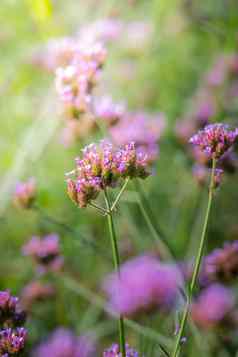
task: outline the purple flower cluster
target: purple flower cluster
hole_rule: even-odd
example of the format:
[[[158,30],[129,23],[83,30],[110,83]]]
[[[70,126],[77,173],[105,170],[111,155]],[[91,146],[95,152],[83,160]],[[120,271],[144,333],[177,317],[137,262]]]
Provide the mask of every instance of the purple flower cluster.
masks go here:
[[[165,125],[165,120],[163,114],[158,114],[154,115],[146,113],[140,112],[134,113],[126,113],[117,124],[111,127],[109,131],[113,141],[118,145],[123,145],[130,141],[134,141],[136,146],[137,152],[139,152],[147,155],[147,161],[150,163],[157,159],[159,152],[158,141],[164,129]]]
[[[110,348],[106,349],[103,353],[103,357],[122,357],[122,355],[120,351],[119,345],[117,344],[113,344]],[[139,357],[139,353],[128,345],[127,343],[126,345],[126,357]]]
[[[22,208],[30,208],[34,201],[36,197],[36,183],[34,179],[35,178],[31,178],[27,181],[23,182],[19,182],[17,183],[13,197],[13,201],[16,206]]]
[[[19,354],[24,348],[27,335],[27,330],[23,327],[19,327],[15,329],[9,328],[8,328],[0,330],[0,355],[4,357],[10,357],[15,355],[19,356]]]
[[[235,241],[231,243],[226,243],[223,248],[219,248],[214,250],[207,256],[204,259],[200,276],[200,281],[202,285],[206,285],[216,281],[221,282],[229,282],[238,276],[238,241]]]
[[[120,121],[125,114],[126,108],[124,107],[126,106],[121,103],[115,103],[113,102],[111,97],[107,96],[105,96],[101,98],[97,98],[94,103],[94,113],[97,118],[102,120],[107,124],[105,125],[110,126],[114,125]]]
[[[96,199],[100,191],[108,187],[115,187],[121,179],[138,177],[141,178],[146,178],[148,175],[146,161],[146,156],[137,153],[134,143],[130,143],[122,147],[118,148],[114,147],[110,142],[102,141],[99,145],[93,144],[85,147],[81,158],[76,158],[76,168],[74,171],[75,179],[68,179],[67,182],[69,196],[75,203],[81,207],[86,207],[89,202]]]
[[[55,289],[49,284],[44,284],[39,281],[33,281],[24,287],[24,288],[21,295],[21,302],[25,309],[29,310],[35,302],[39,301],[43,301],[55,295]]]
[[[69,65],[65,67],[58,67],[56,71],[56,89],[63,103],[66,116],[72,119],[78,119],[80,114],[90,111],[91,97],[91,92],[97,81],[101,68],[105,61],[106,56],[106,52],[103,46],[99,43],[89,48],[77,48],[73,58]]]
[[[209,169],[204,165],[198,164],[194,164],[192,172],[194,177],[198,184],[202,186],[206,185],[208,181],[208,179],[211,173],[211,169]],[[223,178],[224,170],[219,168],[216,168],[214,174],[214,186],[215,188],[219,187],[221,183]]]
[[[26,316],[25,312],[20,307],[18,298],[13,296],[7,291],[0,291],[0,323],[1,327],[0,332],[0,355],[6,357],[16,355],[21,352],[24,347],[26,338],[26,330],[21,325],[25,323]]]
[[[84,25],[80,30],[78,36],[80,40],[81,41],[86,44],[91,44],[99,41],[104,43],[108,43],[116,40],[121,35],[123,28],[123,22],[117,19],[113,18],[104,18],[88,24]]]
[[[68,65],[72,59],[74,55],[76,49],[78,45],[77,39],[70,37],[64,37],[62,38],[50,39],[44,48],[39,49],[33,53],[32,59],[32,63],[45,70],[52,72],[58,67],[64,67]]]
[[[190,143],[197,146],[210,157],[213,157],[217,159],[221,158],[223,154],[227,152],[234,143],[238,136],[238,129],[231,130],[228,125],[217,123],[217,124],[208,125],[204,129],[199,131],[199,132],[190,138]]]
[[[5,327],[15,327],[20,325],[24,323],[26,317],[25,313],[20,307],[18,298],[11,295],[9,291],[0,291],[0,324],[4,326]]]
[[[211,158],[213,153],[215,142],[214,132],[214,128],[211,127],[208,131],[213,131],[207,142],[208,146],[206,144],[206,137],[202,132],[205,127],[213,123],[214,119],[219,116],[229,115],[236,110],[237,104],[238,73],[237,68],[237,53],[233,54],[219,55],[211,69],[203,76],[197,89],[189,102],[188,108],[181,119],[177,121],[175,132],[178,140],[182,144],[189,155],[196,164],[203,165],[204,168],[195,166],[194,171],[194,177],[199,184],[203,183],[210,172],[206,169],[210,166]],[[219,160],[218,167],[230,174],[236,172],[238,165],[238,157],[232,148],[228,151],[226,145],[230,146],[232,140],[232,136],[238,136],[235,130],[231,134],[227,127],[223,129],[229,132],[228,137],[220,137],[221,141],[216,149],[215,155],[219,156]],[[198,145],[192,147],[187,145],[191,136]],[[201,137],[196,133],[201,129]],[[223,124],[219,124],[221,127],[216,134],[217,136]],[[222,150],[226,150],[223,155]],[[222,148],[221,152],[219,146]]]
[[[71,331],[63,328],[59,328],[55,330],[49,338],[38,346],[33,353],[33,357],[53,356],[56,357],[94,357],[96,354],[96,348],[93,339],[87,336],[82,336],[78,337],[74,335]]]
[[[104,282],[104,288],[109,298],[109,305],[112,310],[125,316],[130,316],[140,312],[148,311],[159,308],[160,309],[165,310],[172,307],[176,300],[178,288],[182,284],[182,280],[180,272],[174,265],[164,264],[160,263],[156,258],[149,256],[141,256],[133,259],[123,264],[120,273],[120,279],[116,273],[110,275]]]
[[[211,328],[217,327],[225,323],[226,318],[231,314],[234,309],[235,305],[235,300],[233,295],[231,291],[223,286],[219,284],[213,284],[201,292],[196,302],[193,303],[191,309],[192,318],[195,323],[201,327],[206,329]]]
[[[27,244],[23,246],[23,254],[27,256],[31,256],[38,266],[39,272],[43,273],[49,270],[52,271],[57,271],[61,269],[63,264],[63,258],[60,254],[59,242],[59,238],[57,234],[50,234],[41,238],[34,235],[32,238]]]

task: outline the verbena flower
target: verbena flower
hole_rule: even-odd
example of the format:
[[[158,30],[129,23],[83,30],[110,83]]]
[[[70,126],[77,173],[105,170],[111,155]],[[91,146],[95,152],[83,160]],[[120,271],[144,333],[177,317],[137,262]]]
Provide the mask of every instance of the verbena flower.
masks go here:
[[[59,238],[57,234],[50,234],[41,238],[34,235],[29,242],[23,246],[23,254],[32,257],[35,262],[39,265],[39,269],[42,273],[48,270],[56,271],[62,268],[63,262],[63,258],[60,254],[59,242]]]
[[[24,348],[27,335],[27,332],[25,328],[21,327],[15,329],[9,328],[5,328],[7,329],[0,330],[0,355],[6,357],[15,356],[13,355],[19,356],[19,353],[22,352],[23,348]]]
[[[218,248],[213,251],[207,256],[204,259],[200,276],[200,282],[205,285],[214,282],[229,282],[238,277],[238,240],[230,243],[225,243],[224,248]]]
[[[130,316],[140,312],[148,311],[154,309],[163,309],[165,310],[172,307],[176,300],[178,288],[182,283],[181,275],[179,271],[175,266],[161,263],[155,258],[148,256],[142,256],[130,260],[122,265],[120,271],[120,278],[114,273],[107,277],[104,283],[104,289],[108,295],[110,308],[118,313],[126,316]]]
[[[138,153],[144,153],[147,157],[147,161],[150,163],[154,161],[158,158],[159,150],[158,141],[161,136],[165,126],[165,117],[161,114],[151,114],[140,112],[130,113],[125,114],[117,124],[111,127],[109,131],[113,141],[115,143],[118,145],[124,145],[128,142],[133,141],[135,144],[136,149]]]
[[[238,134],[238,129],[231,130],[228,125],[217,123],[217,124],[208,125],[204,129],[199,131],[199,132],[190,138],[190,143],[199,147],[200,149],[211,157],[213,157],[217,159],[221,158],[222,155],[227,152],[234,143],[237,138]]]
[[[23,290],[21,294],[21,302],[23,306],[27,309],[31,308],[34,303],[40,301],[44,301],[49,298],[50,298],[55,295],[55,290],[52,285],[48,284],[44,284],[39,281],[33,281],[26,285]]]
[[[58,328],[51,334],[47,340],[43,342],[37,347],[33,353],[33,357],[51,356],[58,357],[92,357],[96,356],[96,348],[93,339],[88,336],[82,336],[78,337],[74,335],[71,331],[63,328]]]
[[[15,188],[14,194],[13,197],[13,201],[16,206],[22,208],[30,208],[34,201],[36,197],[36,183],[34,178],[30,178],[28,181],[22,182],[18,182]]]
[[[0,324],[4,326],[5,327],[14,327],[22,325],[25,321],[26,315],[24,311],[21,308],[19,304],[19,299],[16,297],[11,295],[9,291],[0,291]]]
[[[71,61],[74,55],[76,49],[78,45],[77,39],[72,37],[64,37],[60,38],[50,39],[44,47],[39,49],[33,53],[32,59],[32,63],[48,71],[52,72],[58,67],[64,67],[68,65]]]
[[[80,40],[84,43],[91,44],[96,42],[94,41],[99,41],[105,43],[111,42],[115,40],[119,37],[121,33],[123,28],[123,24],[120,20],[113,18],[104,18],[106,19],[101,19],[94,22],[89,23],[83,26],[80,30],[78,36]]]
[[[122,357],[122,353],[120,351],[119,345],[117,344],[113,344],[110,348],[106,349],[103,353],[103,357]],[[139,357],[139,353],[128,345],[127,343],[126,345],[126,357]]]
[[[192,318],[196,324],[203,328],[212,328],[217,327],[224,323],[227,318],[229,317],[233,310],[235,305],[235,300],[231,290],[219,284],[213,284],[206,289],[202,291],[197,300],[192,305],[191,312]]]
[[[148,176],[146,159],[145,155],[139,154],[136,151],[134,143],[130,143],[124,146],[117,148],[107,141],[102,141],[99,145],[91,144],[83,149],[81,157],[76,159],[76,168],[73,172],[74,178],[67,179],[67,188],[69,196],[75,203],[81,207],[86,207],[88,203],[96,199],[100,191],[108,187],[115,187],[122,179],[139,177],[140,178],[144,178]]]
[[[99,43],[87,48],[76,48],[73,58],[69,65],[65,67],[58,67],[56,71],[56,89],[64,106],[64,110],[67,117],[77,119],[79,115],[90,110],[91,100],[91,93],[93,88],[97,82],[100,70],[105,61],[106,56],[106,52],[103,46]]]
[[[115,103],[113,102],[111,97],[107,96],[105,96],[101,98],[97,98],[94,102],[94,112],[96,117],[104,121],[104,122],[107,126],[111,126],[116,124],[119,120],[120,121],[125,114],[125,105],[121,103]]]

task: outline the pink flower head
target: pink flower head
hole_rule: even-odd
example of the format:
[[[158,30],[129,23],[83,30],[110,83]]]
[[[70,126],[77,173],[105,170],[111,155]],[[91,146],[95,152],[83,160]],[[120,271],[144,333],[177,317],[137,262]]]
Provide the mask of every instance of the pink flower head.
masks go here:
[[[217,124],[208,125],[204,129],[199,131],[199,132],[190,138],[190,143],[199,147],[200,149],[211,157],[218,159],[232,146],[237,138],[238,134],[238,129],[230,130],[228,125],[217,123]]]
[[[222,323],[227,316],[231,313],[234,307],[235,302],[234,297],[230,290],[219,284],[214,284],[210,286],[200,294],[196,302],[194,302],[191,309],[192,317],[195,323],[204,328],[212,328],[217,326]]]
[[[76,169],[72,172],[75,177],[74,179],[70,178],[67,181],[67,188],[69,196],[75,203],[81,207],[86,207],[89,202],[96,199],[100,191],[105,189],[107,187],[115,187],[122,179],[135,177],[144,178],[148,176],[146,161],[144,155],[137,153],[133,142],[119,148],[114,147],[109,141],[102,141],[99,145],[91,144],[85,147],[82,151],[82,156],[76,159]]]
[[[229,66],[230,58],[225,56],[220,56],[216,62],[213,67],[209,72],[206,77],[206,80],[209,86],[216,87],[217,87],[221,86],[224,82],[228,73],[229,69]]]
[[[95,345],[91,337],[85,336],[76,337],[71,331],[63,328],[57,328],[48,339],[40,344],[33,353],[34,357],[50,356],[59,357],[94,357],[96,352],[95,349]]]
[[[49,269],[50,270],[56,271],[61,269],[63,264],[63,259],[60,255],[59,238],[57,234],[49,234],[42,238],[34,236],[32,238],[27,244],[23,246],[23,254],[32,257],[36,262],[38,264],[41,271],[44,272]]]
[[[119,345],[117,344],[113,344],[110,348],[106,349],[103,353],[103,357],[122,357],[122,355],[120,351]],[[126,345],[126,357],[139,357],[139,353],[128,345],[127,343]]]
[[[50,39],[44,47],[40,49],[33,53],[32,62],[36,65],[48,71],[53,72],[58,67],[64,67],[68,65],[71,61],[75,52],[75,50],[78,45],[78,41],[71,37],[65,37],[61,38]]]
[[[213,251],[207,256],[204,259],[200,276],[200,280],[203,285],[206,285],[216,281],[225,282],[230,282],[238,276],[238,240],[230,243],[226,243],[223,248],[218,248]]]
[[[121,103],[117,104],[112,101],[111,97],[106,96],[96,100],[94,105],[95,107],[94,111],[97,118],[101,119],[109,126],[114,125],[122,118],[125,113],[125,106]]]
[[[134,141],[137,151],[146,154],[148,163],[150,163],[157,159],[159,152],[158,142],[160,138],[165,126],[165,122],[164,118],[162,114],[154,115],[143,113],[137,112],[139,113],[128,113],[126,116],[125,114],[117,124],[110,128],[110,134],[113,141],[118,145],[123,145],[131,141]]]
[[[55,291],[51,284],[44,284],[39,281],[33,281],[24,287],[24,288],[21,295],[21,302],[23,306],[27,309],[31,308],[31,307],[35,302],[47,300],[47,299],[52,297],[55,293]]]
[[[83,26],[80,30],[79,35],[80,40],[84,43],[88,44],[95,43],[95,41],[101,41],[105,43],[111,42],[115,40],[120,36],[122,29],[122,25],[121,21],[118,20],[113,18],[107,18],[99,20],[98,20],[92,23],[87,24]]]
[[[178,290],[178,286],[181,285],[181,274],[175,266],[161,263],[155,258],[148,256],[143,256],[141,257],[135,258],[125,263],[121,268],[120,279],[117,274],[112,274],[104,281],[104,288],[109,298],[109,305],[113,311],[126,316],[130,316],[140,312],[158,308],[166,309],[172,306],[175,302]]]
[[[13,199],[14,204],[18,207],[23,208],[30,208],[34,201],[36,197],[36,183],[34,178],[30,178],[28,181],[22,182],[17,183],[14,194]]]
[[[77,119],[79,115],[90,110],[92,90],[96,83],[97,83],[100,70],[104,63],[106,58],[106,51],[102,44],[98,43],[87,47],[76,47],[75,50],[74,55],[70,63],[65,67],[58,67],[56,70],[56,79],[55,81],[56,89],[64,106],[65,113],[67,117]]]

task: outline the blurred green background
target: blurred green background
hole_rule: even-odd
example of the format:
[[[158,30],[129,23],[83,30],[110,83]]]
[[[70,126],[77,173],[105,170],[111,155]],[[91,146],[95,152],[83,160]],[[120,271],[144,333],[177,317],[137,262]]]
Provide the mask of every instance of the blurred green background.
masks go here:
[[[32,64],[32,56],[35,50],[40,48],[51,38],[74,35],[85,23],[112,16],[125,21],[145,21],[153,25],[154,30],[149,45],[134,53],[121,46],[125,39],[109,45],[108,57],[102,76],[103,89],[117,100],[126,100],[130,109],[140,109],[150,112],[164,111],[167,119],[167,130],[160,143],[160,155],[155,172],[143,185],[154,214],[167,237],[179,261],[192,256],[200,231],[207,191],[199,189],[191,176],[191,163],[182,147],[178,145],[174,135],[175,120],[183,116],[204,72],[209,69],[219,54],[236,52],[238,39],[238,5],[236,0],[166,0],[67,0],[0,0],[0,116],[1,120],[0,129],[0,218],[1,232],[0,289],[8,288],[17,295],[33,275],[32,262],[21,255],[21,246],[34,234],[41,235],[56,231],[60,236],[61,247],[66,263],[66,275],[70,273],[78,279],[79,283],[100,295],[100,285],[104,275],[112,270],[107,228],[103,218],[90,209],[84,210],[76,209],[66,194],[64,173],[72,169],[74,160],[81,148],[93,138],[87,138],[66,150],[58,141],[61,123],[58,119],[58,101],[54,87],[54,75],[38,68]],[[56,326],[63,325],[71,327],[79,333],[92,328],[98,329],[104,346],[113,341],[116,325],[101,310],[78,291],[73,291],[72,286],[53,276],[49,280],[56,280],[57,300],[37,305],[28,320],[29,336],[28,350]],[[224,240],[238,238],[237,212],[238,205],[237,175],[227,177],[215,200],[215,208],[212,213],[209,235],[209,249],[222,245]],[[123,239],[132,242],[133,255],[154,250],[155,244],[135,200],[133,189],[130,185],[128,194],[123,197],[116,223],[120,231],[121,247]],[[11,203],[12,190],[18,180],[36,176],[38,191],[38,204],[40,211],[15,210]],[[201,342],[210,345],[204,356],[229,356],[222,346],[214,350],[216,336],[204,335],[197,330],[187,344],[186,356],[201,356]],[[146,356],[159,356],[158,350],[152,351],[154,344],[149,338],[143,337],[131,327],[127,330],[133,345],[140,345]],[[142,323],[156,328],[157,332],[172,337],[173,331],[173,321],[157,315]],[[49,216],[72,227],[77,233],[73,234],[51,221]]]

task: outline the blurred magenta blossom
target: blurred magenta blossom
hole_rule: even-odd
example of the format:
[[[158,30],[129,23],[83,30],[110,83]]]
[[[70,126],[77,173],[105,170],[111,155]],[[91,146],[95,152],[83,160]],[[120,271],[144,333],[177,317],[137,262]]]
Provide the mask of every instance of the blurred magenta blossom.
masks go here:
[[[63,257],[60,255],[59,238],[57,234],[52,233],[43,237],[33,236],[31,240],[22,247],[23,254],[27,256],[31,256],[33,260],[37,263],[37,268],[40,273],[44,273],[48,271],[57,271],[61,269],[63,265]]]
[[[178,290],[182,285],[182,276],[179,270],[175,265],[162,263],[156,258],[149,256],[141,256],[128,261],[121,266],[120,274],[120,278],[114,273],[108,276],[104,282],[103,287],[109,298],[109,305],[112,310],[123,315],[128,316],[134,315],[141,312],[149,311],[153,309],[160,309],[165,310],[171,308],[175,304],[178,294]]]
[[[113,344],[110,348],[106,349],[103,353],[103,357],[122,357],[122,354],[120,353],[120,349],[118,344]],[[126,345],[126,357],[139,357],[139,353],[128,345],[127,343]]]
[[[96,348],[94,340],[89,336],[75,336],[70,330],[63,328],[57,328],[54,332],[33,351],[32,357],[41,357],[45,356],[60,357],[96,357]]]
[[[226,318],[231,314],[234,309],[235,305],[235,299],[233,294],[231,290],[219,284],[213,284],[201,292],[197,300],[193,303],[191,308],[192,318],[196,324],[203,328],[212,328],[217,327],[223,323],[224,323]]]
[[[30,208],[34,202],[34,201],[36,197],[36,182],[34,178],[31,178],[24,182],[18,182],[15,188],[15,190],[13,196],[13,201],[16,206],[22,208]]]

